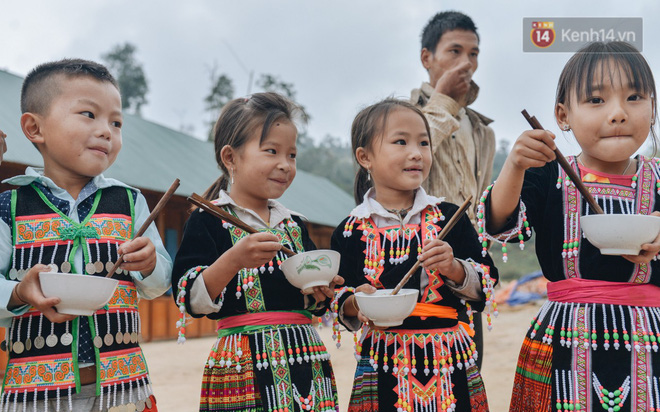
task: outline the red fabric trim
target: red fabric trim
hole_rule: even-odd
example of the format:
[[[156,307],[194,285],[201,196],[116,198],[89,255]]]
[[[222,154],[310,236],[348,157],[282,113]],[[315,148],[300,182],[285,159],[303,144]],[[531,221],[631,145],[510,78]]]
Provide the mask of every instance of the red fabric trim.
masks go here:
[[[311,320],[306,316],[302,314],[293,312],[258,312],[254,313],[250,313],[229,317],[218,321],[218,329],[222,329],[245,326],[267,325],[280,324],[311,324]]]
[[[653,307],[660,307],[660,287],[646,283],[641,284],[637,283],[611,282],[585,279],[572,278],[548,283],[547,287],[548,291],[548,298],[550,301],[566,303],[572,302],[577,303],[593,303],[627,305]]]

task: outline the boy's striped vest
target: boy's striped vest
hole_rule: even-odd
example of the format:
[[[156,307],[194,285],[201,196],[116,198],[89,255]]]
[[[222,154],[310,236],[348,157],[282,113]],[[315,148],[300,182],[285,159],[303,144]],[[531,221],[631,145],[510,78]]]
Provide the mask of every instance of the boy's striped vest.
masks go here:
[[[36,186],[30,185],[11,191],[11,225],[14,248],[10,268],[5,278],[20,280],[30,267],[38,263],[56,265],[57,271],[99,276],[105,276],[118,257],[117,250],[120,244],[133,237],[134,199],[130,189],[115,186],[97,191],[92,208],[81,223],[74,222],[55,207]],[[45,399],[49,400],[64,398],[79,391],[78,359],[79,317],[70,322],[53,324],[34,307],[26,313],[13,319],[11,327],[7,329],[4,345],[10,355],[4,378],[0,409],[10,403]],[[146,362],[138,343],[140,327],[137,291],[130,275],[121,271],[112,277],[121,281],[109,303],[88,319],[97,372],[97,395],[113,397],[112,403],[104,399],[103,404],[117,405],[119,400],[135,403],[148,397],[150,393]],[[76,267],[74,257],[78,247],[82,249],[85,268]]]

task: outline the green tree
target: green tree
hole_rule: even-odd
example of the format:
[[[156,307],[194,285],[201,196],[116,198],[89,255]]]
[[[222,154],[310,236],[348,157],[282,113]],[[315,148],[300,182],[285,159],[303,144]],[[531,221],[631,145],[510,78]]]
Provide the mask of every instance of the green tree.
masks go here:
[[[122,45],[115,45],[109,52],[102,55],[102,59],[116,78],[119,84],[122,100],[122,105],[124,109],[128,109],[137,115],[141,115],[141,107],[148,102],[146,96],[149,90],[148,83],[141,63],[136,60],[135,55],[137,48],[132,44],[127,42]]]
[[[317,144],[305,134],[301,133],[298,139],[299,156],[297,158],[297,167],[301,170],[327,178],[339,187],[348,193],[352,193],[355,172],[350,145],[341,141],[337,136],[326,135],[322,141]]]
[[[213,127],[220,112],[225,105],[234,98],[235,89],[232,80],[226,74],[217,74],[217,68],[214,67],[211,71],[210,74],[211,89],[208,95],[204,98],[205,106],[205,110],[210,113],[211,121],[210,121],[208,137],[209,141],[213,139]]]
[[[256,82],[257,87],[267,92],[273,92],[278,93],[297,103],[301,107],[302,111],[303,121],[308,122],[311,118],[303,105],[299,104],[296,100],[296,92],[294,84],[285,82],[278,77],[270,74],[262,74]]]
[[[270,74],[262,74],[256,83],[257,86],[265,91],[270,92],[275,92],[283,95],[292,100],[295,100],[296,92],[293,83],[287,83],[282,80],[278,77]]]

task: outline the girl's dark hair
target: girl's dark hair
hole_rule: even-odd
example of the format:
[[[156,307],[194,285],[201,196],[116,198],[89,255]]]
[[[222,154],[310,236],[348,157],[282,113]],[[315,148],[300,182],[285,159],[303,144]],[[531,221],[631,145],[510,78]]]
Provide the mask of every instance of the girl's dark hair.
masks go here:
[[[295,123],[298,119],[304,119],[304,113],[301,107],[283,96],[272,92],[256,93],[248,97],[234,99],[224,106],[213,129],[215,154],[216,160],[223,174],[206,190],[203,197],[210,200],[217,199],[220,190],[226,190],[229,183],[229,172],[222,161],[221,154],[222,148],[227,145],[235,149],[239,149],[248,141],[255,131],[262,127],[260,138],[260,144],[266,138],[273,123],[277,121],[287,120]]]
[[[381,136],[384,132],[389,114],[394,110],[403,108],[412,110],[422,118],[429,137],[431,137],[430,127],[426,118],[420,109],[407,101],[393,98],[390,97],[363,109],[357,114],[352,124],[351,131],[352,151],[358,166],[354,186],[354,197],[356,204],[362,203],[365,194],[371,186],[371,182],[367,179],[368,173],[357,161],[356,150],[361,147],[367,149],[373,149],[373,145],[377,137]]]
[[[594,82],[594,75],[599,68],[601,79],[607,75],[612,79],[620,75],[623,84],[629,84],[638,92],[643,93],[651,98],[653,105],[653,115],[654,124],[657,117],[657,99],[656,88],[653,74],[647,62],[640,52],[628,42],[616,42],[597,42],[591,43],[582,48],[571,57],[565,66],[560,76],[557,89],[555,105],[560,103],[569,108],[572,94],[579,101],[591,95]],[[654,153],[657,147],[657,137],[653,126],[651,130]]]

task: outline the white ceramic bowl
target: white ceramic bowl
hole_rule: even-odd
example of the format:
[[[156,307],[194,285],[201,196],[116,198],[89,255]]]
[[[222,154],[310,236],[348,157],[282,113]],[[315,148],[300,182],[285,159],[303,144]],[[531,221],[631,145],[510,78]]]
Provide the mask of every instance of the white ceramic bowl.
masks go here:
[[[311,293],[313,287],[318,286],[328,286],[332,280],[338,273],[340,258],[340,254],[332,250],[322,249],[300,253],[288,258],[281,264],[281,268],[289,282],[294,286],[300,289],[305,293]]]
[[[643,215],[606,214],[604,215],[590,215],[581,217],[581,226],[587,238],[592,244],[600,249],[601,254],[606,255],[636,255],[640,252],[642,244],[651,242],[657,237],[660,232],[660,217],[655,216]]]
[[[391,295],[393,289],[380,289],[372,294],[368,294],[361,292],[355,293],[358,306],[361,312],[374,323],[375,326],[382,327],[391,327],[401,325],[414,309],[419,295],[419,291],[415,289],[401,289],[397,295]]]
[[[49,272],[40,272],[39,275],[42,292],[47,297],[58,297],[62,300],[56,307],[58,312],[64,314],[83,316],[89,316],[109,302],[119,282],[115,279],[96,276]]]

